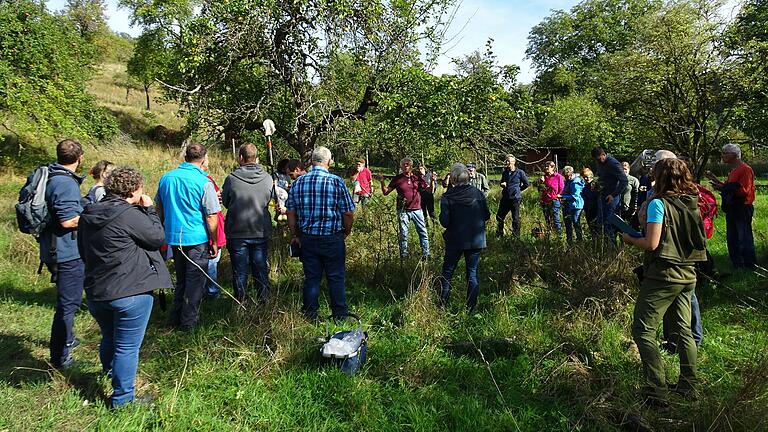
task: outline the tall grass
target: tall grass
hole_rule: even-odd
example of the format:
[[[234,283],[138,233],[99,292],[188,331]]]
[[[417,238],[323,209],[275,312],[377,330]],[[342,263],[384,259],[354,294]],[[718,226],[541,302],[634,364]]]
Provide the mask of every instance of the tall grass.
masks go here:
[[[369,361],[354,379],[319,365],[318,351],[324,323],[308,322],[300,316],[302,273],[300,261],[286,257],[287,231],[278,225],[269,251],[273,299],[265,305],[237,305],[227,298],[203,303],[200,328],[191,333],[178,333],[165,326],[166,314],[155,306],[141,353],[137,386],[139,394],[154,395],[155,403],[111,412],[105,406],[111,385],[99,376],[98,326],[84,309],[74,323],[83,344],[75,353],[79,365],[61,374],[49,368],[47,343],[56,296],[47,274],[37,275],[37,244],[16,231],[12,208],[27,169],[47,157],[45,149],[23,165],[7,165],[0,186],[0,400],[0,431],[9,430],[478,430],[613,430],[649,427],[658,430],[767,430],[766,345],[768,341],[766,278],[739,272],[699,288],[706,336],[699,355],[703,399],[694,403],[675,398],[671,412],[660,414],[641,406],[638,396],[641,364],[630,335],[631,307],[638,286],[630,270],[639,258],[634,250],[609,248],[588,240],[570,247],[560,238],[534,239],[526,234],[520,239],[490,237],[480,268],[481,294],[476,312],[468,314],[463,304],[464,272],[456,271],[453,300],[445,311],[436,307],[443,244],[439,227],[429,228],[433,260],[399,259],[393,197],[376,196],[368,208],[357,213],[353,233],[347,242],[347,289],[351,309],[362,316],[370,336]],[[101,158],[138,167],[147,178],[147,190],[153,194],[161,174],[179,164],[178,151],[126,134],[111,142],[86,147],[87,166]],[[761,261],[766,263],[768,196],[757,197],[755,229]],[[527,194],[523,210],[523,233],[539,225],[542,219],[533,194]],[[722,270],[728,269],[722,216],[710,248]],[[234,165],[230,154],[212,151],[212,174],[221,182]],[[221,283],[231,291],[230,263],[226,254],[220,266]],[[676,378],[677,357],[664,355],[670,382]],[[142,117],[139,99],[126,109],[132,117]],[[106,101],[111,88],[106,80],[97,92]],[[492,211],[499,190],[490,191]],[[419,248],[414,232],[410,247]]]

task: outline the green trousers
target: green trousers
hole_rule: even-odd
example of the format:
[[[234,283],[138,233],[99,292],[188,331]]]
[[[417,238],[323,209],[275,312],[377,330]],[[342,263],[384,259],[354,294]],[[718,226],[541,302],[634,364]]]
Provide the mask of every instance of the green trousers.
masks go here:
[[[666,311],[670,310],[670,340],[676,343],[680,360],[680,376],[678,385],[681,390],[693,390],[698,381],[696,372],[697,350],[691,331],[691,296],[695,286],[695,282],[688,284],[676,284],[646,278],[641,285],[634,311],[634,318],[632,328],[632,335],[640,354],[644,371],[643,393],[648,397],[664,400],[668,395],[668,391],[665,371],[656,336],[658,328]]]

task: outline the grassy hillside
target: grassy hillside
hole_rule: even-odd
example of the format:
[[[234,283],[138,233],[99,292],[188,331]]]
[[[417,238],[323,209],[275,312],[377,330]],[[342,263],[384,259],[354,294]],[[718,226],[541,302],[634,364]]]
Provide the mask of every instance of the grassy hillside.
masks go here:
[[[111,387],[99,374],[98,327],[85,308],[76,317],[76,331],[84,344],[74,352],[79,365],[62,373],[49,369],[47,347],[56,294],[47,274],[37,275],[37,246],[32,238],[17,232],[12,208],[26,169],[50,156],[41,151],[8,158],[0,185],[0,390],[0,430],[334,430],[365,431],[522,430],[635,430],[644,425],[657,430],[768,430],[768,319],[768,280],[760,275],[740,273],[724,276],[719,284],[706,284],[700,291],[705,337],[699,356],[703,398],[693,403],[673,398],[672,411],[661,415],[640,405],[638,397],[641,365],[629,331],[632,304],[638,286],[631,272],[639,255],[630,249],[605,250],[588,241],[569,248],[560,239],[533,240],[529,235],[518,241],[491,238],[481,261],[481,294],[477,312],[469,316],[462,308],[465,278],[457,273],[452,304],[446,312],[435,308],[436,288],[443,247],[439,228],[429,231],[434,258],[426,263],[398,259],[394,200],[377,197],[367,212],[359,215],[348,243],[348,296],[351,309],[361,314],[370,335],[369,360],[357,378],[348,378],[335,369],[318,367],[317,351],[324,326],[300,318],[302,271],[298,261],[286,257],[286,230],[277,229],[270,259],[274,299],[269,305],[237,307],[228,297],[203,303],[200,328],[190,334],[173,332],[165,324],[167,314],[156,305],[141,353],[137,393],[154,395],[156,403],[111,412],[104,406]],[[87,148],[87,166],[102,158],[138,167],[147,177],[150,194],[162,173],[178,164],[178,150],[146,140],[145,131],[153,125],[180,126],[173,106],[156,106],[151,116],[143,111],[143,95],[135,91],[125,102],[125,91],[113,83],[121,68],[111,65],[90,87],[120,119],[126,133],[108,144]],[[766,263],[768,195],[757,197],[755,230],[762,264]],[[724,218],[720,216],[710,248],[722,271],[729,271],[724,236]],[[528,232],[542,220],[532,194],[525,200],[523,232]],[[221,182],[231,166],[231,156],[214,152],[212,172]],[[226,255],[220,267],[221,283],[230,290],[230,265]],[[665,355],[670,381],[676,381],[677,357]],[[497,189],[492,191],[492,212],[496,210]]]

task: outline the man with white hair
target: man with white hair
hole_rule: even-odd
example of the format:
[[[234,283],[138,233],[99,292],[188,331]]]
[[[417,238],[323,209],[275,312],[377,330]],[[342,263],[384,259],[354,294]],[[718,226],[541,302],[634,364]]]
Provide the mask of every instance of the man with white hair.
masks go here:
[[[413,222],[419,237],[422,250],[423,258],[429,258],[429,242],[425,219],[421,206],[421,200],[419,191],[429,187],[423,177],[413,173],[413,160],[409,158],[403,158],[400,164],[401,173],[394,177],[389,184],[385,185],[383,175],[378,175],[383,195],[387,195],[394,191],[397,191],[397,211],[399,223],[399,240],[400,254],[403,258],[408,256],[408,244],[409,222]]]
[[[466,269],[466,277],[468,286],[467,297],[467,307],[471,312],[476,305],[479,290],[478,270],[481,250],[486,248],[486,222],[490,217],[490,213],[485,195],[482,191],[470,184],[470,172],[464,164],[454,164],[450,173],[450,180],[454,187],[444,193],[441,199],[440,223],[445,229],[443,235],[445,242],[445,255],[442,270],[440,304],[445,307],[450,297],[452,276],[462,255],[464,256]]]
[[[516,159],[514,155],[508,154],[505,160],[505,168],[502,174],[500,185],[502,189],[502,194],[498,211],[496,215],[497,225],[496,235],[500,237],[504,234],[504,221],[508,213],[512,212],[512,219],[513,235],[518,238],[520,234],[520,204],[522,197],[522,192],[530,186],[529,181],[524,171],[516,167]]]
[[[291,242],[292,246],[301,250],[301,259],[305,276],[303,290],[303,313],[309,319],[316,319],[318,315],[320,286],[322,275],[325,271],[330,296],[332,313],[335,318],[344,319],[348,313],[345,286],[345,260],[346,254],[345,241],[352,229],[355,206],[343,180],[328,171],[332,162],[331,151],[325,147],[319,146],[312,152],[311,161],[314,167],[310,172],[297,178],[291,187],[286,205],[287,209],[288,224],[293,236]]]
[[[752,220],[754,215],[755,183],[755,177],[752,168],[741,160],[741,151],[738,145],[732,144],[727,144],[722,148],[721,159],[730,169],[728,177],[725,182],[720,181],[712,172],[707,171],[706,176],[712,183],[713,187],[722,194],[722,208],[726,215],[726,232],[729,255],[734,269],[753,269],[756,264],[756,257],[752,226]]]

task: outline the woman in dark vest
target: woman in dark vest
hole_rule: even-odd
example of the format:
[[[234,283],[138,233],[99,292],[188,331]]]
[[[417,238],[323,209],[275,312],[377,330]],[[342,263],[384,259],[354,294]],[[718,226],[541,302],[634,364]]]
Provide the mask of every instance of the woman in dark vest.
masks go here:
[[[684,396],[693,396],[698,381],[696,372],[697,350],[691,331],[691,297],[696,284],[695,263],[706,260],[706,238],[698,207],[698,190],[685,163],[677,159],[662,159],[654,167],[655,188],[647,208],[645,237],[633,238],[624,233],[623,240],[644,250],[643,275],[634,311],[632,334],[639,350],[644,370],[643,394],[648,404],[660,407],[667,406],[668,391],[671,390]],[[666,311],[671,318],[671,337],[676,344],[680,360],[680,375],[678,383],[668,388],[664,367],[656,338],[657,329]]]
[[[153,289],[172,287],[170,276],[159,251],[165,240],[164,231],[150,197],[143,194],[143,177],[136,169],[118,166],[110,175],[105,182],[106,196],[100,201],[89,205],[81,215],[78,230],[78,247],[85,264],[85,289],[89,310],[101,329],[100,358],[104,374],[111,374],[113,391],[111,402],[113,409],[135,400],[135,380],[138,364],[139,352],[153,305]]]

